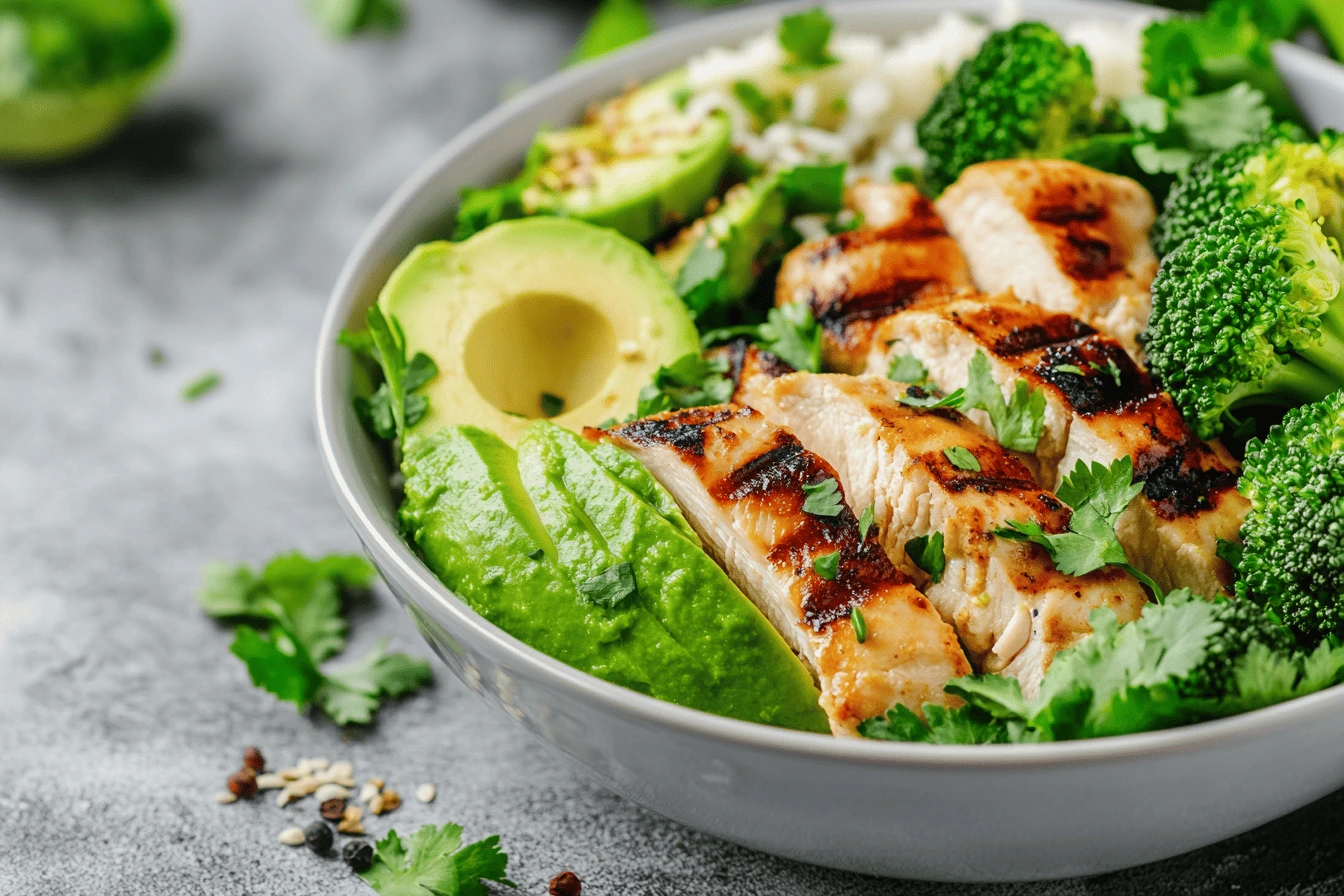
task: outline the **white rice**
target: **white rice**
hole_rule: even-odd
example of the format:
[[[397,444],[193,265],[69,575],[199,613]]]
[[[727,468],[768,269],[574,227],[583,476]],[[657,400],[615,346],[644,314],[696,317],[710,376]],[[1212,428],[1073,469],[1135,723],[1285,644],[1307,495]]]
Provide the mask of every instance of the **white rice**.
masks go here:
[[[889,46],[876,36],[836,33],[827,48],[839,63],[803,75],[782,70],[787,58],[773,31],[749,39],[737,48],[711,48],[688,62],[688,82],[694,93],[687,110],[698,117],[720,108],[731,117],[735,146],[752,160],[772,168],[847,161],[847,178],[889,179],[893,168],[904,165],[919,167],[925,162],[913,125],[961,62],[974,55],[990,31],[984,24],[947,12],[926,32],[906,36]],[[1141,31],[1150,19],[1139,17],[1121,24],[1092,19],[1075,23],[1062,32],[1067,41],[1083,47],[1092,59],[1100,101],[1142,93]],[[749,81],[768,96],[789,95],[793,101],[791,114],[757,134],[751,116],[732,93],[737,81]],[[992,20],[995,28],[1007,27],[1021,19],[1021,6],[1016,0],[1004,0]]]

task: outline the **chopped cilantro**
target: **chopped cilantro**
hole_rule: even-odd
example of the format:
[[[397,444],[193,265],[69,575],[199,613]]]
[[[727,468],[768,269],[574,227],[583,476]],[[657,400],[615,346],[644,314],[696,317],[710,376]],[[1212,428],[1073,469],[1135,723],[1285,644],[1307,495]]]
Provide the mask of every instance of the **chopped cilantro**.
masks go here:
[[[1067,373],[1079,376],[1086,376],[1085,371],[1077,365],[1071,364],[1061,364],[1054,367],[1054,371]]]
[[[789,57],[789,61],[783,66],[784,70],[793,73],[804,73],[836,64],[839,60],[828,53],[827,48],[834,25],[833,20],[822,7],[815,7],[806,11],[783,17],[778,28],[778,41]]]
[[[557,416],[563,412],[565,407],[565,401],[563,398],[547,392],[542,392],[540,396],[540,405],[542,413],[545,417],[549,418]]]
[[[812,566],[817,575],[826,580],[834,580],[838,574],[839,552],[837,551],[815,556]]]
[[[828,165],[801,165],[782,171],[778,178],[790,213],[794,215],[813,214],[835,214],[843,209],[846,164],[842,162]]]
[[[459,241],[464,240],[499,221],[519,218],[531,213],[523,204],[523,193],[532,183],[536,172],[546,159],[548,151],[543,143],[537,141],[529,149],[522,170],[513,180],[487,188],[464,187],[460,192],[460,200],[452,240]]]
[[[699,319],[707,312],[723,304],[728,286],[726,282],[727,266],[727,256],[724,250],[706,236],[695,244],[679,271],[675,284],[675,289],[694,318]]]
[[[385,315],[376,303],[369,308],[366,317],[369,329],[363,333],[341,332],[338,342],[356,353],[377,362],[382,371],[384,380],[372,395],[353,399],[357,415],[370,434],[400,446],[407,428],[421,421],[428,412],[428,398],[415,392],[439,374],[438,367],[429,356],[420,351],[407,360],[405,335],[395,316]]]
[[[981,466],[974,454],[962,446],[953,446],[943,450],[944,455],[953,466],[964,471],[977,472],[981,471]]]
[[[210,371],[201,375],[184,386],[181,394],[183,399],[187,401],[195,401],[217,388],[222,382],[222,377],[217,371]]]
[[[607,53],[643,39],[653,32],[654,26],[645,0],[602,0],[569,58],[568,64],[574,64],[596,58]]]
[[[483,882],[488,881],[516,887],[507,877],[508,856],[500,850],[498,835],[464,846],[462,844],[462,826],[454,824],[425,825],[404,845],[394,829],[376,844],[373,865],[359,873],[360,878],[381,896],[488,896],[490,891]]]
[[[734,83],[732,89],[735,97],[752,117],[756,130],[760,131],[787,116],[791,109],[791,99],[787,94],[777,98],[767,97],[752,81],[740,80]]]
[[[893,358],[888,369],[887,376],[889,380],[902,383],[917,385],[922,385],[928,380],[928,373],[926,368],[920,360],[912,355],[900,355]]]
[[[906,545],[905,552],[912,562],[929,576],[932,584],[940,583],[945,567],[944,538],[942,532],[936,532],[931,535],[918,536],[909,540]]]
[[[528,553],[528,558],[534,561],[540,561],[545,555],[544,549],[538,547]]]
[[[1094,461],[1090,466],[1081,460],[1057,491],[1057,498],[1073,510],[1068,531],[1057,534],[1047,533],[1035,521],[1012,521],[994,533],[1002,537],[1038,544],[1045,548],[1060,571],[1070,575],[1084,575],[1108,565],[1121,566],[1150,589],[1156,599],[1161,599],[1162,591],[1150,578],[1131,565],[1115,531],[1119,518],[1134,497],[1142,491],[1144,484],[1134,482],[1132,460],[1126,455],[1107,467]]]
[[[859,519],[859,530],[861,539],[866,539],[869,530],[872,526],[874,522],[874,505],[871,504],[864,509]]]
[[[1108,357],[1105,366],[1098,365],[1094,362],[1089,362],[1089,366],[1098,371],[1109,375],[1117,388],[1121,388],[1123,384],[1122,379],[1122,372],[1114,359]]]
[[[582,596],[591,603],[610,609],[619,605],[629,597],[637,594],[637,586],[632,565],[628,562],[621,562],[608,567],[597,575],[582,582],[575,583],[577,589]]]
[[[965,389],[958,389],[945,396],[938,396],[929,392],[917,385],[911,385],[904,394],[897,396],[897,400],[904,405],[920,408],[939,408],[943,407],[954,408],[960,407],[964,401]]]
[[[803,507],[804,512],[817,516],[832,517],[839,515],[844,506],[843,498],[839,490],[839,484],[834,478],[828,477],[817,482],[802,485],[802,489],[806,497]]]
[[[1012,396],[1006,402],[992,374],[989,361],[983,352],[977,351],[968,366],[968,380],[961,409],[978,408],[986,411],[994,428],[997,440],[1007,449],[1023,452],[1033,452],[1038,444],[1044,425],[1045,395],[1043,391],[1031,388],[1025,380],[1017,379]]]
[[[861,610],[857,605],[851,608],[850,620],[857,642],[861,644],[865,642],[868,634],[866,622],[865,618]]]
[[[822,334],[819,324],[814,320],[810,307],[804,302],[792,302],[782,306],[770,308],[764,323],[721,328],[708,331],[702,335],[702,345],[709,346],[741,337],[746,337],[759,347],[774,354],[795,369],[816,372],[820,371]]]
[[[728,372],[728,362],[722,358],[708,359],[698,353],[691,352],[657,370],[651,383],[640,390],[635,417],[643,417],[665,411],[724,403],[730,400],[734,389],[733,381],[724,375]]]

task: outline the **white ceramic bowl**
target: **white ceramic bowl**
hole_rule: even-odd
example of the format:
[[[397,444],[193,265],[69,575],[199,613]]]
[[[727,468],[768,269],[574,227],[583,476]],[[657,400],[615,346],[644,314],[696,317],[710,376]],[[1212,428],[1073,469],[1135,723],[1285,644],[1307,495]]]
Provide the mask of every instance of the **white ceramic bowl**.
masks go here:
[[[741,844],[802,861],[870,874],[954,881],[999,881],[1095,874],[1169,857],[1248,830],[1344,786],[1344,687],[1231,719],[1162,732],[1062,744],[955,747],[835,739],[721,718],[659,701],[588,676],[547,657],[486,622],[442,585],[398,536],[386,470],[350,408],[350,358],[334,343],[340,328],[359,321],[390,272],[415,243],[446,234],[460,186],[488,184],[511,173],[539,125],[574,120],[590,102],[616,94],[626,83],[671,69],[708,45],[732,43],[772,27],[787,8],[769,5],[706,18],[585,66],[564,71],[498,107],[439,152],[384,206],[339,277],[322,329],[317,362],[317,425],[323,457],[341,505],[383,576],[447,666],[472,689],[610,789],[679,822]],[[869,0],[832,9],[842,28],[892,36],[929,26],[944,9],[990,12],[993,0]],[[1344,128],[1344,69],[1296,47],[1281,46],[1279,64],[1315,125]],[[1027,15],[1058,25],[1080,16],[1130,16],[1141,8],[1119,3],[1026,0]]]

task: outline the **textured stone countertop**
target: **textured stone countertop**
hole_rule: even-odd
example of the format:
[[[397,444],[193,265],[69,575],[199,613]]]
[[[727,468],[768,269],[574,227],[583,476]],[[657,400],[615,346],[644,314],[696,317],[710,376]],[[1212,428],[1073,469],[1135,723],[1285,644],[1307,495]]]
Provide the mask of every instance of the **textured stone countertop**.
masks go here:
[[[1344,794],[1337,794],[1261,830],[1190,856],[1108,877],[1046,885],[960,888],[864,879],[755,854],[665,821],[588,783],[443,672],[431,691],[385,708],[374,728],[347,735],[254,689],[227,650],[229,634],[196,610],[191,599],[203,564],[213,558],[259,562],[282,550],[349,551],[358,547],[324,481],[312,435],[311,370],[315,335],[326,294],[345,255],[382,201],[431,151],[493,105],[511,84],[537,80],[556,68],[577,32],[588,4],[519,0],[418,0],[413,27],[398,40],[332,44],[307,25],[297,0],[190,0],[184,8],[184,41],[172,76],[124,134],[91,158],[46,172],[0,173],[0,806],[0,895],[18,896],[367,893],[341,864],[277,844],[276,833],[312,808],[279,810],[270,799],[221,807],[211,800],[247,743],[257,743],[277,765],[308,755],[351,759],[358,775],[382,774],[408,794],[422,781],[438,784],[435,804],[409,803],[370,832],[455,819],[472,838],[501,833],[520,893],[541,894],[550,876],[567,867],[583,877],[585,894],[965,894],[1344,893]],[[353,651],[389,635],[397,648],[429,654],[389,595],[382,592],[353,619]],[[223,386],[193,404],[178,397],[183,384],[209,368],[222,372]],[[665,21],[694,12],[664,7]],[[149,363],[157,346],[167,363]]]

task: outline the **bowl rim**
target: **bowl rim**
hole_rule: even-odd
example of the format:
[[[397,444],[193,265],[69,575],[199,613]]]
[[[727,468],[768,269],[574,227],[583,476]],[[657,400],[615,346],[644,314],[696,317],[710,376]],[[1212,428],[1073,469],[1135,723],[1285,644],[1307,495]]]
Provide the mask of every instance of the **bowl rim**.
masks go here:
[[[369,497],[356,485],[358,464],[352,446],[341,439],[338,418],[348,400],[349,354],[339,349],[335,339],[359,302],[357,285],[379,260],[373,253],[383,235],[447,169],[518,114],[588,81],[598,81],[643,56],[690,42],[710,47],[716,32],[755,26],[762,31],[787,12],[813,5],[805,0],[785,0],[707,16],[664,30],[635,45],[587,63],[562,70],[534,84],[474,121],[429,157],[380,208],[347,257],[323,315],[315,361],[316,436],[328,478],[347,519],[380,567],[392,566],[415,588],[414,603],[431,602],[499,654],[507,655],[547,685],[629,719],[673,728],[682,734],[801,759],[822,759],[893,768],[1038,769],[1201,751],[1243,742],[1284,726],[1301,726],[1339,714],[1344,708],[1344,685],[1236,716],[1157,731],[1083,740],[1034,744],[940,745],[848,738],[791,730],[719,716],[671,703],[595,678],[539,651],[485,620],[439,581],[395,531],[380,518]],[[830,10],[843,26],[844,20],[899,8],[903,13],[984,12],[995,7],[994,0],[855,0]],[[1121,0],[1026,0],[1033,13],[1157,16],[1163,12]],[[1299,66],[1337,80],[1344,94],[1344,68],[1304,48],[1280,43],[1275,55],[1289,57]]]

